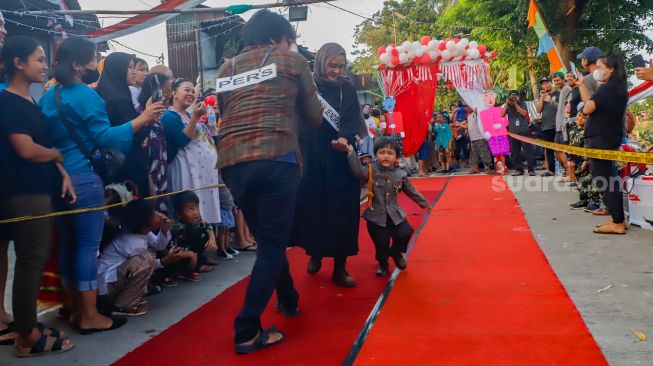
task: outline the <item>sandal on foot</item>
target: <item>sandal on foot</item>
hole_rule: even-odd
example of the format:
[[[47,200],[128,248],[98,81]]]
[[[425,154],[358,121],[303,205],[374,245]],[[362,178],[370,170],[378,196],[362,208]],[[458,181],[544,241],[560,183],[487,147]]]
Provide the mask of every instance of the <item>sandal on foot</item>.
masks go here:
[[[0,331],[0,345],[13,345],[17,336],[13,328],[13,323],[7,324],[6,328]]]
[[[15,346],[15,352],[17,357],[27,357],[40,356],[50,354],[56,354],[68,351],[75,347],[74,343],[68,339],[60,337],[41,335],[38,341],[31,347],[20,347],[17,343]]]
[[[274,326],[262,331],[256,339],[252,345],[235,344],[235,352],[238,354],[248,354],[262,349],[268,347],[283,343],[285,340],[285,334],[281,331],[277,330]],[[269,342],[269,338],[272,333],[280,333],[281,337],[278,341],[274,342]]]
[[[624,235],[625,233],[625,227],[622,229],[614,226],[618,224],[607,224],[594,229],[594,233],[600,234],[615,235]]]
[[[257,250],[257,248],[256,244],[251,244],[253,245],[248,245],[242,248],[233,248],[240,252],[256,252]]]
[[[89,328],[85,329],[81,328],[79,330],[81,335],[89,335],[94,333],[113,330],[121,327],[127,323],[127,319],[123,317],[112,317],[112,325],[108,328],[101,329],[99,328]]]

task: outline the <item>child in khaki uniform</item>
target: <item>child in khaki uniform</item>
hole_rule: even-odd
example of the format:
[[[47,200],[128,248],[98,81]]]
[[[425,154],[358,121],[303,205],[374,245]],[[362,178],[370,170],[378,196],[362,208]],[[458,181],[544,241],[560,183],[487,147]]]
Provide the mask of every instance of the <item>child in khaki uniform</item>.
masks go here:
[[[363,166],[359,158],[353,151],[353,147],[336,141],[332,142],[335,149],[348,152],[348,160],[353,173],[363,182],[368,182],[369,197],[368,206],[362,217],[367,221],[367,227],[376,248],[376,258],[379,263],[379,267],[376,273],[379,277],[389,275],[388,260],[391,256],[397,268],[402,270],[406,268],[407,264],[403,254],[406,252],[408,243],[414,231],[408,222],[405,214],[398,202],[398,194],[402,191],[415,202],[430,212],[431,208],[429,203],[414,187],[407,178],[407,173],[397,166],[400,147],[395,140],[389,137],[384,137],[375,143],[374,150],[376,161],[367,167]],[[392,239],[392,247],[389,245]]]

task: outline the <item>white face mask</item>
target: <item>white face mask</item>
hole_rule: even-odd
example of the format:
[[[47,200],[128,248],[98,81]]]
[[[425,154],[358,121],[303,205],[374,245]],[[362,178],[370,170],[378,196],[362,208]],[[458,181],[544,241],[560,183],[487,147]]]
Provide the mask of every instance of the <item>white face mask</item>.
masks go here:
[[[296,43],[291,43],[289,49],[290,51],[295,53],[299,53],[299,51],[298,47]]]
[[[594,79],[598,82],[603,82],[604,80],[604,76],[602,71],[598,69],[596,69],[595,71],[594,69],[593,75],[592,73]]]

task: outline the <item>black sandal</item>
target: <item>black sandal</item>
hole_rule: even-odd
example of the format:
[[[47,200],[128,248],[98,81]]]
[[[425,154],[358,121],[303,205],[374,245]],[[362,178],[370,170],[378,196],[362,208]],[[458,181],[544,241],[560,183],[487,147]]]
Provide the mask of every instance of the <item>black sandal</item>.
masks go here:
[[[56,354],[65,352],[75,347],[75,344],[69,340],[62,337],[47,336],[42,334],[38,341],[31,347],[27,347],[23,348],[16,344],[15,351],[17,357],[27,357],[40,356],[50,354]],[[55,338],[54,342],[50,344],[50,348],[46,349],[48,338]],[[66,341],[70,342],[66,345],[64,345],[65,340]]]
[[[6,339],[0,340],[0,345],[13,345],[15,341],[15,339],[17,335],[14,330],[13,326],[13,322],[5,325],[8,327],[0,331],[0,337],[7,337]],[[11,338],[12,333],[13,334],[13,338]]]
[[[252,345],[235,344],[235,352],[238,354],[248,354],[260,350],[264,348],[269,347],[283,343],[285,340],[285,336],[284,332],[280,331],[274,326],[262,331]],[[280,333],[281,337],[278,341],[274,342],[268,343],[269,338],[271,333]]]

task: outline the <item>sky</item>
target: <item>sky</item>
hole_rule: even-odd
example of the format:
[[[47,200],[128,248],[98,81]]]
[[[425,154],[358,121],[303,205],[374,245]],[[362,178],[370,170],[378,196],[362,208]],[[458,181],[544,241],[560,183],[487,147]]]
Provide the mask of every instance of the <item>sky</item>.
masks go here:
[[[315,51],[327,42],[336,42],[340,44],[350,53],[354,50],[354,28],[365,19],[336,9],[326,4],[315,4],[309,6],[308,21],[293,24],[298,24],[299,43]],[[167,61],[167,48],[165,22],[158,25],[128,36],[117,38],[117,41],[127,46],[151,55],[159,55],[163,52]],[[152,8],[158,4],[158,0],[116,0],[112,1],[100,0],[79,0],[82,9],[99,10],[131,10]],[[346,1],[338,1],[337,5],[361,15],[368,16],[383,8],[383,0],[348,0]],[[274,2],[274,0],[206,0],[203,5],[214,7],[222,7],[235,4],[265,4]],[[100,19],[102,26],[108,26],[123,19]],[[153,66],[156,62],[156,58],[139,54]],[[256,11],[250,11],[240,15],[247,21]],[[114,50],[135,53],[115,44]]]

